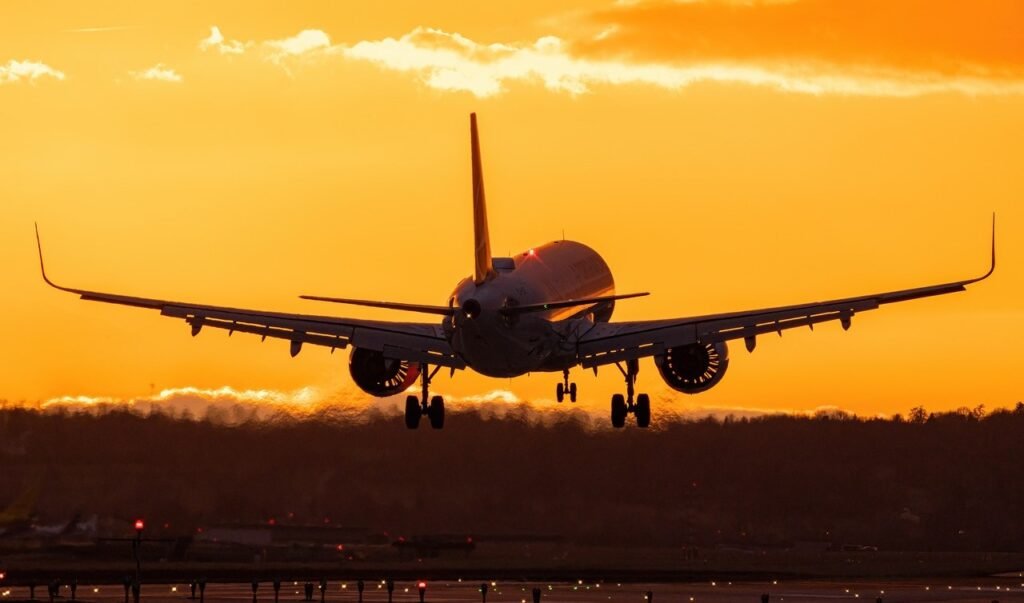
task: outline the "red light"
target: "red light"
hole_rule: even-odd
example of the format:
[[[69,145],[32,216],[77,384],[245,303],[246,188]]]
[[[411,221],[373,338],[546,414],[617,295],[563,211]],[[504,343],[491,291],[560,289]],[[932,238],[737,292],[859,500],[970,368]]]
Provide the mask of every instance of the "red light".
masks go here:
[[[473,543],[473,539],[472,536],[468,536],[466,540],[467,542],[467,543],[471,544]]]
[[[343,551],[344,549],[344,545],[342,544],[338,544],[335,548],[339,551]]]
[[[276,519],[274,518],[270,518],[267,523],[272,526],[276,525]]]
[[[142,519],[136,519],[134,523],[134,529],[137,531],[142,531],[144,528],[144,523]]]
[[[0,580],[6,579],[5,578],[6,576],[5,572],[0,571]]]
[[[426,589],[427,585],[425,581],[422,581],[418,582],[418,587],[421,591],[422,590]]]

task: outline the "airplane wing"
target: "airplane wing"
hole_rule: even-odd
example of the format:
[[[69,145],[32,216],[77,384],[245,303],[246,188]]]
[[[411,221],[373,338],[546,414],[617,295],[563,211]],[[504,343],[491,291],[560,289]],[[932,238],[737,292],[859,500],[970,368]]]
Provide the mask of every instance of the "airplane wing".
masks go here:
[[[191,326],[192,335],[197,336],[203,327],[224,329],[230,333],[241,332],[290,341],[290,355],[297,355],[305,343],[333,348],[352,346],[380,351],[387,357],[458,369],[466,368],[465,362],[452,351],[440,324],[367,320],[311,315],[271,312],[188,303],[107,293],[71,288],[55,284],[46,274],[37,227],[36,231],[42,275],[46,283],[57,289],[79,295],[81,299],[158,310],[161,315],[182,319]]]
[[[839,320],[845,330],[850,327],[853,316],[857,313],[875,309],[881,305],[962,291],[969,285],[988,278],[995,269],[995,227],[993,218],[991,262],[988,272],[976,278],[929,286],[821,302],[729,313],[671,319],[614,323],[599,323],[578,338],[578,357],[582,367],[587,368],[661,354],[670,348],[696,343],[707,344],[743,338],[749,352],[755,348],[757,335],[806,326],[812,329],[814,324],[835,320]]]

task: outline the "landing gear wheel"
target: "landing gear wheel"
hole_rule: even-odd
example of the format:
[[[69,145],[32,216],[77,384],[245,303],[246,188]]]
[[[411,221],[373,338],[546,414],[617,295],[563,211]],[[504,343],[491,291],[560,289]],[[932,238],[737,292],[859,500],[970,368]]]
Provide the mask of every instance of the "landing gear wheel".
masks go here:
[[[651,416],[650,405],[650,400],[648,394],[642,393],[637,395],[637,397],[634,412],[636,418],[637,426],[640,428],[649,428]]]
[[[556,389],[556,399],[558,403],[564,402],[563,401],[565,393],[565,388],[563,383],[558,383]]]
[[[410,395],[406,397],[405,416],[405,424],[408,429],[417,429],[419,425],[422,412],[420,402],[418,397],[414,395]]]
[[[611,423],[614,428],[624,428],[628,409],[624,396],[621,394],[613,394],[611,401]]]
[[[568,393],[571,402],[575,403],[577,398],[577,387],[575,383],[570,383]]]
[[[443,398],[440,396],[433,396],[432,398],[427,412],[431,427],[434,429],[441,429],[444,427],[445,417],[445,408]]]

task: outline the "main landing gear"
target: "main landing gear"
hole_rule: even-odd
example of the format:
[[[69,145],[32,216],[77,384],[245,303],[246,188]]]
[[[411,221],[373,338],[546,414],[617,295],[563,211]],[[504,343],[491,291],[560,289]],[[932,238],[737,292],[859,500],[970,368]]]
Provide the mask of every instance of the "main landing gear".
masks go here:
[[[558,384],[556,388],[556,399],[558,403],[563,402],[565,395],[568,395],[571,402],[575,403],[577,396],[577,388],[576,383],[569,383],[569,369],[563,369],[563,382]]]
[[[417,429],[422,415],[428,416],[430,424],[433,429],[443,429],[445,419],[445,409],[443,397],[436,395],[429,398],[429,384],[440,368],[440,366],[435,366],[431,372],[426,364],[420,364],[420,372],[422,377],[421,398],[414,395],[408,395],[406,400],[405,415],[405,421],[407,429]]]
[[[627,391],[625,398],[622,394],[613,394],[611,401],[611,423],[614,428],[620,428],[624,427],[627,415],[632,412],[636,417],[637,427],[646,428],[650,426],[650,397],[645,393],[637,394],[634,402],[634,389],[639,369],[639,362],[636,358],[625,362],[626,368],[623,368],[621,363],[615,363],[625,378]]]

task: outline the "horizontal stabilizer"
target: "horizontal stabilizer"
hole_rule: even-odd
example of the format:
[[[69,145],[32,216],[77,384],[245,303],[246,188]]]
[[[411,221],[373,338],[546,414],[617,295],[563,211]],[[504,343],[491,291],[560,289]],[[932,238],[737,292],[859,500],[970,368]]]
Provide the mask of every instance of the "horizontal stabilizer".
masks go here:
[[[548,311],[554,309],[595,304],[600,303],[645,296],[650,294],[647,292],[634,293],[594,297],[571,300],[565,300],[543,303],[502,308],[501,312],[508,316],[517,315],[525,313]]]
[[[378,301],[328,297],[303,295],[299,298],[310,300],[352,305],[372,307],[406,311],[450,316],[454,314],[455,309],[451,307]]]

